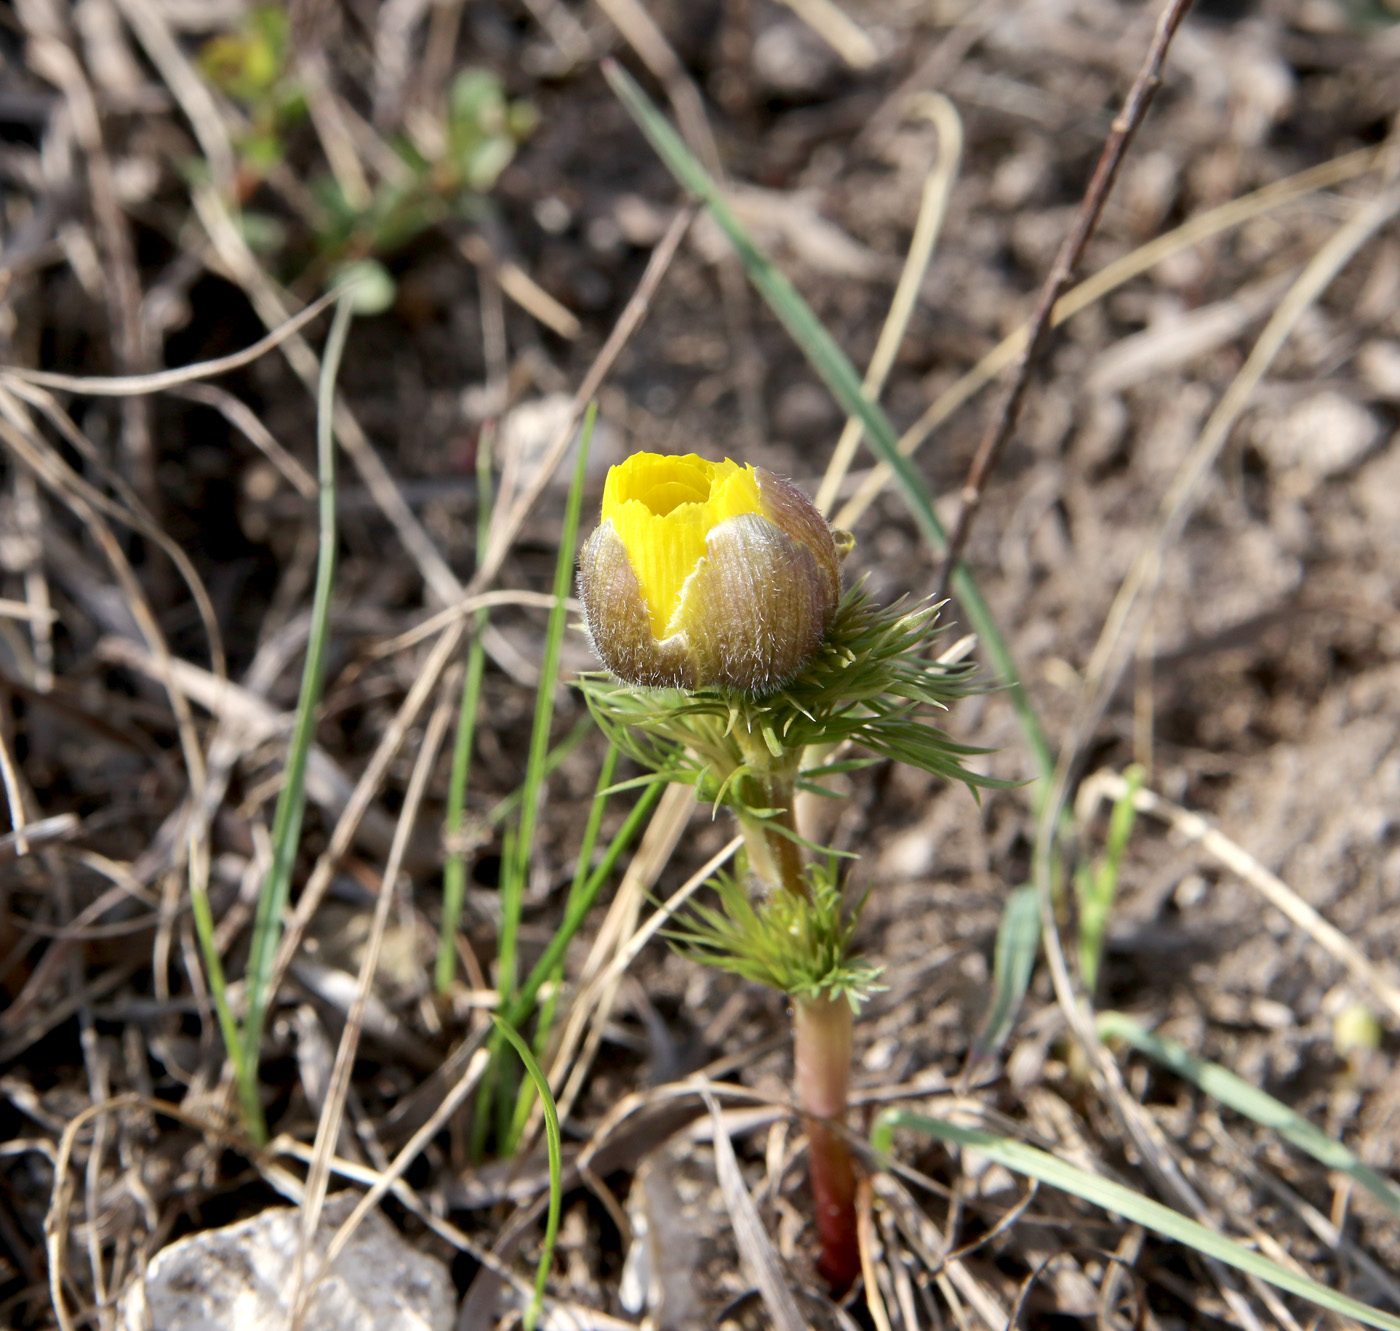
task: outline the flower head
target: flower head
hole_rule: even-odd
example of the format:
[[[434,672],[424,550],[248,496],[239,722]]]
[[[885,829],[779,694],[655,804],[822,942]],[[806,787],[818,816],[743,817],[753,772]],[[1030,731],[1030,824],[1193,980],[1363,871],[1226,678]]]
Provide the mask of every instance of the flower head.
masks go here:
[[[600,524],[583,548],[580,564],[580,589],[590,633],[600,658],[621,680],[636,685],[693,689],[719,687],[761,695],[799,672],[830,626],[841,592],[840,553],[830,528],[801,490],[764,469],[701,458],[640,453],[608,471]]]

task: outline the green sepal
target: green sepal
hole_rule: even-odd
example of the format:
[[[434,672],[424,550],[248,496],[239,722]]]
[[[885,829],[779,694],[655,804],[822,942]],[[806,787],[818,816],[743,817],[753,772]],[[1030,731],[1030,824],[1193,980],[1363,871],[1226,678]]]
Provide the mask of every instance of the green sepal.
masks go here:
[[[988,750],[957,744],[928,717],[976,690],[970,663],[942,664],[926,655],[939,607],[933,603],[877,609],[858,587],[845,594],[825,640],[801,673],[776,692],[761,699],[717,690],[635,689],[603,674],[585,674],[578,682],[600,727],[626,755],[645,768],[672,767],[676,779],[693,781],[698,797],[748,815],[764,805],[763,776],[781,771],[804,784],[823,771],[854,770],[839,763],[804,774],[794,770],[804,749],[853,743],[883,758],[902,762],[973,790],[1015,788],[1019,783],[977,774],[963,762]]]

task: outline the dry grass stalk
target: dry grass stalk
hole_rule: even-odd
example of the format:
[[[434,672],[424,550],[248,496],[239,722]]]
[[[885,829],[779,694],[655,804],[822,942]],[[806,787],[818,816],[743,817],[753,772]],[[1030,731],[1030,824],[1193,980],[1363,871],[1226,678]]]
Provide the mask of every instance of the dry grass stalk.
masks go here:
[[[1152,42],[1101,153],[1071,229],[1056,256],[1027,325],[1025,348],[1008,391],[982,438],[959,496],[959,510],[951,527],[938,594],[940,599],[947,596],[952,574],[962,556],[985,485],[1014,430],[1034,370],[1052,328],[1054,308],[1069,285],[1092,236],[1136,132],[1144,120],[1160,81],[1162,67],[1171,43],[1190,6],[1190,0],[1169,0],[1161,12]]]

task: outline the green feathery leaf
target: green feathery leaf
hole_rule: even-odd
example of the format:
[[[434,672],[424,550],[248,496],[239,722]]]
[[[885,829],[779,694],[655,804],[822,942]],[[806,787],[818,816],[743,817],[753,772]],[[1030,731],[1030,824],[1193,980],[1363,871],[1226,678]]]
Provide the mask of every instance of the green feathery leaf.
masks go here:
[[[719,898],[719,908],[696,903],[666,933],[684,955],[778,989],[794,997],[846,997],[854,1007],[878,988],[879,967],[852,955],[853,938],[865,898],[848,911],[844,903],[834,862],[808,868],[808,896],[781,890],[754,901],[741,878],[721,872],[711,883]]]

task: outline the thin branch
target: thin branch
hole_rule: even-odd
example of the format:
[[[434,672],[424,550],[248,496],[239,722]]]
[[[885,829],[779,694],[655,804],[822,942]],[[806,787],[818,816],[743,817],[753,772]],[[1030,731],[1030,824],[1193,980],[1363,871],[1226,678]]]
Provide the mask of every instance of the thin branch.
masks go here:
[[[1168,0],[1146,57],[1106,141],[1072,229],[1064,241],[1042,289],[1028,327],[1025,348],[1009,391],[983,436],[964,483],[943,566],[938,599],[946,598],[953,574],[968,540],[972,522],[981,503],[985,483],[1015,428],[1033,370],[1046,348],[1054,305],[1067,288],[1096,226],[1128,149],[1160,83],[1160,72],[1170,43],[1189,9],[1191,0]]]
[[[1065,293],[1052,312],[1052,326],[1056,327],[1170,257],[1306,195],[1331,188],[1374,170],[1382,157],[1381,146],[1352,151],[1272,183],[1194,217],[1103,267]],[[1022,324],[935,398],[921,416],[898,440],[899,455],[911,458],[952,415],[1019,360],[1027,343],[1028,324]],[[834,516],[833,526],[852,530],[894,475],[884,460],[872,467],[853,495]]]

